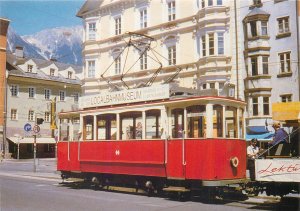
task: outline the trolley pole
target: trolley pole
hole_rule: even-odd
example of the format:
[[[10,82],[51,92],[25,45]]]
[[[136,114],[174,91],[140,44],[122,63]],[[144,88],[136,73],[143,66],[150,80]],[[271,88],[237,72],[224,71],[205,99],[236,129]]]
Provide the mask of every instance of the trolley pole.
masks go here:
[[[32,135],[34,136],[34,151],[33,149],[34,159],[33,172],[36,172],[36,149],[37,151],[36,146],[36,134]]]

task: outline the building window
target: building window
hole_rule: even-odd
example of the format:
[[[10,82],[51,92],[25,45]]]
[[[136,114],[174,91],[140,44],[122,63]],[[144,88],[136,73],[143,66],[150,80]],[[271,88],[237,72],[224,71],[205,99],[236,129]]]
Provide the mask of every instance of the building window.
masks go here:
[[[116,19],[115,17],[115,35],[117,35],[121,34],[121,17],[117,17]]]
[[[28,115],[28,121],[34,121],[34,111],[33,110],[29,110]]]
[[[59,100],[61,101],[65,101],[65,95],[66,95],[65,91],[59,91]]]
[[[45,122],[50,122],[50,112],[45,112],[45,114],[44,118]]]
[[[121,74],[121,57],[117,57],[115,60],[115,73],[116,75]]]
[[[168,47],[168,64],[171,65],[175,65],[176,63],[176,46],[170,46],[172,47]]]
[[[214,55],[214,34],[213,33],[208,35],[209,37],[209,55]]]
[[[257,116],[258,114],[258,98],[257,97],[253,97],[252,100],[252,106],[253,116]]]
[[[217,0],[217,5],[223,5],[223,4],[222,0]]]
[[[288,95],[281,95],[281,102],[291,102],[292,100],[292,95],[290,94],[286,94]]]
[[[215,83],[209,83],[210,89],[215,89]]]
[[[140,69],[142,70],[147,69],[147,52],[144,52],[142,56],[141,54],[140,61]]]
[[[79,101],[79,93],[74,93],[74,103],[78,103]]]
[[[49,89],[45,89],[44,92],[44,96],[46,100],[50,100],[51,92],[51,90]]]
[[[95,40],[96,38],[96,23],[89,23],[88,26],[88,39],[91,40]]]
[[[207,87],[207,85],[205,84],[204,85],[203,83],[202,88],[204,91]]]
[[[140,13],[140,28],[146,28],[147,26],[147,10],[145,9],[143,10],[141,10]]]
[[[18,86],[16,85],[11,85],[10,92],[11,90],[11,96],[18,96]]]
[[[289,17],[282,17],[284,18],[279,18],[277,19],[278,23],[279,34],[287,33],[290,32],[289,25]]]
[[[268,25],[267,21],[262,21],[261,24],[261,35],[265,36],[268,35],[268,30],[267,23]]]
[[[28,88],[29,98],[34,98],[35,96],[35,88],[31,87]]]
[[[212,6],[213,4],[213,0],[208,0],[208,6]]]
[[[90,78],[94,78],[95,76],[95,61],[88,61],[88,77]]]
[[[263,74],[265,75],[269,74],[269,67],[268,58],[269,60],[268,56],[262,56],[262,60]]]
[[[217,33],[218,37],[218,54],[220,55],[224,55],[224,33]]]
[[[251,35],[252,37],[256,37],[257,35],[257,26],[256,21],[251,21],[250,23]]]
[[[280,73],[284,73],[291,72],[291,65],[290,56],[290,52],[284,52],[286,53],[281,53],[279,54],[280,64]]]
[[[175,8],[176,10],[175,5],[175,1],[170,1],[172,2],[168,2],[168,21],[172,21],[175,20],[176,16],[176,12]]]
[[[263,97],[263,114],[266,115],[270,115],[269,106],[269,97]]]
[[[27,72],[28,72],[32,73],[33,71],[33,65],[27,65]]]
[[[206,42],[205,35],[201,37],[202,47],[202,56],[205,57],[206,55]]]
[[[251,60],[252,74],[252,76],[254,76],[258,75],[258,68],[257,57],[252,57]]]
[[[11,120],[17,120],[17,109],[11,109]]]
[[[54,68],[50,68],[50,76],[54,76],[55,74],[55,69]]]
[[[205,8],[205,0],[202,0],[201,2],[202,8]]]
[[[73,73],[70,71],[68,71],[68,79],[72,79]]]

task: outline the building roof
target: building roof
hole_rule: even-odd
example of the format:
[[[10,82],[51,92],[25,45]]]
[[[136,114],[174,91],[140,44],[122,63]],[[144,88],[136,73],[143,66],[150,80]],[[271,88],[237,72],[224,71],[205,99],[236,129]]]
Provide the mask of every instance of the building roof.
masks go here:
[[[80,79],[75,76],[75,79],[71,79],[67,78],[60,74],[60,72],[70,67],[72,67],[76,73],[79,73],[82,69],[81,67],[62,63],[58,62],[40,59],[32,58],[21,58],[16,56],[16,55],[8,53],[7,56],[7,63],[8,77],[11,76],[16,76],[39,79],[42,80],[56,81],[57,82],[72,84],[77,85],[81,85],[81,83]],[[37,72],[35,73],[26,72],[22,70],[19,66],[25,63],[30,60],[32,60],[37,66]],[[50,66],[51,64],[55,64],[57,66],[58,70],[58,76],[51,76],[44,73],[41,69]]]
[[[248,17],[249,17],[257,15],[269,15],[269,13],[265,12],[266,11],[259,9],[261,8],[254,7],[256,8],[254,8],[245,16]]]
[[[80,9],[77,13],[76,16],[79,17],[83,17],[84,14],[91,11],[96,9],[99,8],[103,1],[104,0],[87,0]]]

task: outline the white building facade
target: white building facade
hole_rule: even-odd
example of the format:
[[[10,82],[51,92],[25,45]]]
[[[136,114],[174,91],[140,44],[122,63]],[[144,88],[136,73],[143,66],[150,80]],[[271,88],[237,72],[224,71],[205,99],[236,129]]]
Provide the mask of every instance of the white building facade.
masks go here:
[[[152,84],[158,84],[172,82],[181,87],[191,88],[203,90],[208,89],[216,89],[219,94],[243,99],[243,83],[242,76],[238,67],[238,61],[243,59],[241,46],[238,46],[235,38],[237,34],[235,29],[239,27],[241,23],[237,23],[235,18],[238,14],[236,2],[221,0],[171,0],[155,1],[145,0],[111,1],[106,0],[102,1],[87,1],[76,15],[82,18],[85,30],[84,35],[83,54],[85,63],[84,72],[83,95],[89,95],[96,94],[106,90],[132,88]],[[128,33],[142,34],[140,40],[153,38],[151,44],[138,48],[128,44],[134,36]],[[142,50],[149,47],[146,53]]]
[[[55,157],[55,144],[57,140],[57,125],[59,124],[57,114],[63,111],[74,111],[78,110],[78,100],[81,95],[81,80],[76,76],[81,74],[81,68],[76,66],[41,59],[29,58],[24,57],[23,51],[22,47],[17,49],[15,54],[7,54],[7,82],[6,105],[6,152],[10,152],[10,156],[17,157],[17,147],[18,145],[20,158],[28,158],[32,157],[33,153],[34,135],[36,135],[37,151],[37,157]],[[38,119],[43,119],[42,124],[38,124]],[[79,120],[73,123],[79,125]]]
[[[298,43],[297,6],[297,1],[276,0],[272,1],[261,0],[249,1],[241,1],[240,9],[241,17],[243,21],[243,30],[244,34],[242,38],[244,45],[244,58],[245,70],[244,74],[245,86],[245,97],[248,107],[248,114],[246,118],[246,124],[249,126],[260,126],[265,127],[265,123],[270,123],[272,118],[272,104],[280,102],[292,102],[299,101],[299,82]]]

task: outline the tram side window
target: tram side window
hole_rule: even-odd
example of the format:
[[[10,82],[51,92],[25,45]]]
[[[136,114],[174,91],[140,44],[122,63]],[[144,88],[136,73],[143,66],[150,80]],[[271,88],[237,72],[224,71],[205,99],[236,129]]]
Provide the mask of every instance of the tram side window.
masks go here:
[[[205,118],[206,107],[203,105],[195,105],[197,106],[192,106],[187,108],[187,123],[188,128],[187,137],[190,138],[202,138],[206,136],[206,116]]]
[[[93,140],[93,117],[91,116],[88,116],[84,117],[84,134],[83,139],[86,140]]]
[[[213,108],[213,136],[214,138],[219,137],[223,137],[223,107],[220,105],[214,105]]]
[[[143,126],[142,119],[142,113],[140,112],[127,112],[129,113],[125,113],[121,114],[121,138],[122,140],[133,139],[142,139],[142,124]]]
[[[79,117],[76,117],[72,119],[73,123],[73,140],[78,141],[80,137],[79,133],[80,129],[80,121]]]
[[[97,116],[97,139],[100,140],[116,140],[116,134],[117,130],[116,125],[116,115],[114,114],[104,114],[106,115],[101,115]]]
[[[237,119],[236,121],[237,115],[237,109],[233,107],[229,106],[226,106],[225,119],[226,133],[226,137],[229,138],[237,138]]]
[[[69,123],[68,125],[69,119],[63,118],[65,119],[60,119],[60,140],[63,141],[68,141],[69,139]]]
[[[172,137],[175,138],[181,138],[183,137],[183,133],[182,132],[184,129],[184,110],[182,109],[173,109],[171,114],[172,130]]]
[[[160,110],[151,110],[146,112],[146,139],[156,139],[160,138],[160,130],[159,130],[161,123],[161,117]]]

